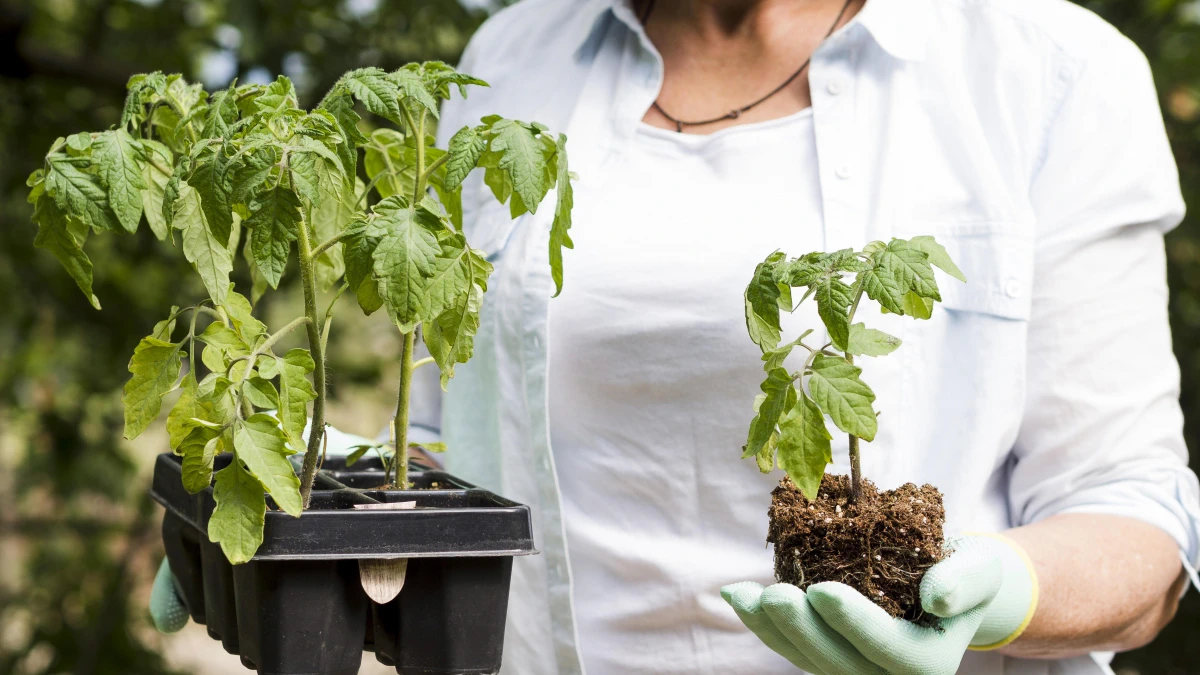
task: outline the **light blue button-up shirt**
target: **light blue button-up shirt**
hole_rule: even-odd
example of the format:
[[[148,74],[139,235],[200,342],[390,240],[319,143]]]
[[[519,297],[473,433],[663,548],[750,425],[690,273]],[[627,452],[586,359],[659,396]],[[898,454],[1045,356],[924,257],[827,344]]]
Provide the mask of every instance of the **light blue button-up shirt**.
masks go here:
[[[866,364],[885,422],[863,456],[864,473],[885,489],[910,481],[938,485],[946,495],[947,530],[1000,530],[1066,512],[1109,513],[1139,518],[1170,533],[1189,562],[1198,559],[1199,490],[1187,463],[1178,398],[1179,371],[1171,351],[1162,235],[1182,218],[1182,200],[1148,65],[1135,46],[1102,20],[1065,0],[868,0],[863,11],[816,50],[809,71],[827,249],[860,247],[870,240],[929,233],[945,244],[970,281],[942,284],[943,304],[927,323],[879,315],[877,327],[904,339],[904,349]],[[548,257],[549,208],[511,221],[505,207],[494,204],[477,172],[463,187],[467,239],[496,262],[472,361],[459,369],[442,401],[432,380],[413,406],[417,425],[439,431],[449,447],[448,469],[531,507],[541,555],[516,560],[505,651],[505,672],[532,675],[581,674],[571,596],[570,568],[547,416],[548,312],[552,310]],[[635,129],[662,84],[663,64],[628,6],[617,0],[524,0],[492,17],[472,39],[460,67],[493,85],[446,106],[439,130],[441,140],[487,113],[540,122],[568,134],[577,208],[622,196],[605,193],[606,177],[619,170]],[[1107,673],[1106,654],[1057,662],[1019,661],[993,653],[969,653],[960,673]],[[847,470],[843,439],[831,471]],[[571,284],[571,259],[588,251],[567,251],[565,283]]]

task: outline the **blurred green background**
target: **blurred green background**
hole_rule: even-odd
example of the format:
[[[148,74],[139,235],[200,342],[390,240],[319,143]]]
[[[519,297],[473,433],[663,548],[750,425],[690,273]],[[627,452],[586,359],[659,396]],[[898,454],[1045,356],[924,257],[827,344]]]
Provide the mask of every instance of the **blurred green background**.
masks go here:
[[[214,88],[232,80],[266,82],[283,72],[295,81],[305,104],[312,104],[343,71],[368,64],[391,69],[407,61],[435,58],[453,62],[490,7],[485,0],[464,4],[451,0],[0,0],[0,673],[72,673],[106,675],[237,671],[236,660],[214,667],[153,632],[143,607],[160,550],[157,535],[159,511],[145,496],[151,456],[166,445],[151,433],[136,445],[121,441],[120,393],[132,348],[180,293],[204,294],[179,254],[151,237],[95,237],[88,245],[105,311],[95,312],[52,256],[35,251],[24,182],[57,135],[106,128],[118,120],[127,76],[144,71],[181,72]],[[1197,210],[1168,238],[1174,344],[1183,372],[1183,398],[1189,445],[1196,450],[1200,423],[1200,200],[1200,2],[1172,0],[1094,0],[1084,3],[1116,25],[1144,49],[1153,66],[1187,201]],[[351,319],[333,329],[331,422],[340,427],[368,433],[383,426],[394,394],[378,385],[394,380],[395,331],[375,320]],[[1186,597],[1177,619],[1153,645],[1118,657],[1116,668],[1121,674],[1200,674],[1200,605],[1200,592]],[[191,652],[219,651],[195,626]],[[338,348],[337,333],[353,333],[354,349]]]

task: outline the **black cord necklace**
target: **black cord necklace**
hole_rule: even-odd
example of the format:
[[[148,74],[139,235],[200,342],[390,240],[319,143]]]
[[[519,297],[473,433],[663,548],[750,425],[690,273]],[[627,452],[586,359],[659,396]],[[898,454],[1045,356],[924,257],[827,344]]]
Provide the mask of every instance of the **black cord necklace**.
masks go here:
[[[693,121],[686,121],[678,119],[665,111],[656,98],[652,105],[662,116],[676,125],[677,132],[682,133],[684,126],[703,126],[729,119],[737,119],[741,114],[750,110],[777,94],[789,85],[806,70],[811,60],[811,56],[803,62],[799,68],[780,85],[765,95],[749,104],[733,110],[723,115],[709,119]],[[826,35],[825,40],[835,31],[853,0],[846,1]],[[650,0],[640,18],[641,24],[645,27],[657,0]]]

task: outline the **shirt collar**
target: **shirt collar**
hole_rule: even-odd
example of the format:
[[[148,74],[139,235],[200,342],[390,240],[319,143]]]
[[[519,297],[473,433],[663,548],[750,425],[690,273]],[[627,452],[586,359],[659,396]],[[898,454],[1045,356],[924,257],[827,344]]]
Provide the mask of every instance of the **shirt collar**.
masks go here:
[[[858,24],[865,28],[882,49],[897,59],[907,61],[920,61],[924,59],[933,7],[930,0],[867,0],[865,6],[848,25]],[[588,0],[581,9],[581,20],[577,43],[577,55],[581,54],[609,19],[614,17],[625,23],[630,30],[640,33],[641,28],[628,0]]]

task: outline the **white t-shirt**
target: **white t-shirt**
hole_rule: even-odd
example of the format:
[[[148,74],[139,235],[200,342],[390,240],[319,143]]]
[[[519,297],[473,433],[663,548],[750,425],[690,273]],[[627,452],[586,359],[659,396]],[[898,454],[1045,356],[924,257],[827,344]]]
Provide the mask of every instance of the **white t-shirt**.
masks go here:
[[[770,491],[782,474],[761,475],[753,459],[739,460],[762,373],[759,351],[745,331],[743,291],[757,263],[778,248],[793,256],[823,248],[824,240],[811,109],[784,118],[722,130],[708,136],[681,134],[641,124],[630,156],[602,188],[609,197],[575,211],[572,236],[582,254],[571,258],[571,279],[550,309],[549,415],[552,445],[561,486],[582,656],[588,675],[680,675],[741,673],[794,675],[797,669],[760,644],[725,607],[718,589],[734,580],[752,579],[771,584],[772,552],[765,544]],[[810,303],[800,313],[784,317],[784,335],[791,337],[819,323]]]

